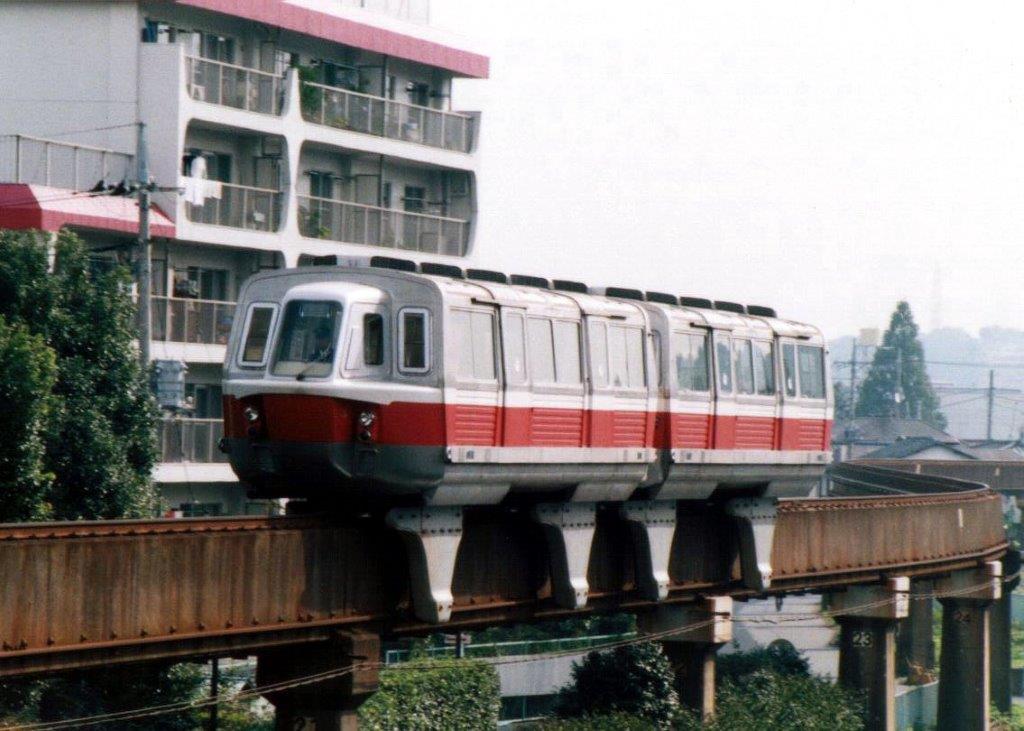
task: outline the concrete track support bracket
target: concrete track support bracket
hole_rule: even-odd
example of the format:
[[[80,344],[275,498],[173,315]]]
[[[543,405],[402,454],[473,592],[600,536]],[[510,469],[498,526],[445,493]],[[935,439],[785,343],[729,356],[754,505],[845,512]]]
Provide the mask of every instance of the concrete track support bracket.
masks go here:
[[[870,731],[896,731],[895,684],[895,636],[897,623],[909,615],[910,579],[904,576],[891,578],[882,585],[860,586],[851,587],[844,592],[831,595],[830,603],[840,628],[840,648],[839,681],[842,685],[865,694],[867,707],[866,728]]]
[[[770,587],[772,576],[771,558],[777,514],[777,498],[737,498],[726,503],[725,510],[726,514],[736,519],[739,525],[739,531],[742,575],[745,586],[756,591],[764,591]]]
[[[991,686],[989,629],[992,604],[1002,596],[1002,563],[990,560],[976,569],[958,571],[936,582],[936,591],[943,608],[938,708],[938,731],[973,731],[990,728],[990,700]]]
[[[620,509],[620,515],[629,524],[636,546],[638,569],[638,581],[643,597],[650,600],[661,601],[668,597],[669,579],[668,571],[672,545],[676,529],[676,504],[672,501],[638,501],[624,503]]]
[[[555,601],[560,606],[571,609],[580,609],[586,605],[589,591],[587,575],[596,522],[596,503],[576,503],[540,504],[534,508],[533,518],[543,527],[549,549],[551,560],[552,590]]]
[[[637,618],[640,628],[646,633],[654,634],[662,644],[663,649],[673,668],[675,687],[683,704],[699,713],[705,720],[714,714],[716,654],[719,648],[732,640],[732,599],[728,596],[706,597],[693,606],[661,605],[651,613],[639,614]]]
[[[453,602],[452,585],[457,554],[462,535],[462,509],[457,507],[428,507],[424,508],[395,508],[387,514],[386,521],[389,526],[399,531],[405,544],[408,556],[414,613],[421,620],[432,623],[444,623],[450,619]]]

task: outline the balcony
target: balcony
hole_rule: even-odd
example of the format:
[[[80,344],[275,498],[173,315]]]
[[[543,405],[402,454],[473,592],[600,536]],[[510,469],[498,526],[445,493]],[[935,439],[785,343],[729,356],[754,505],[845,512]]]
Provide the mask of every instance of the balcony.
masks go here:
[[[86,190],[101,180],[110,182],[135,178],[134,159],[132,155],[101,148],[16,134],[9,136],[0,136],[0,182],[4,182],[46,186],[77,191]]]
[[[473,120],[471,116],[404,103],[311,82],[303,82],[301,96],[302,115],[306,121],[321,125],[343,129],[465,153],[470,152],[473,142]]]
[[[237,65],[190,56],[186,56],[187,70],[187,88],[189,96],[194,100],[270,115],[282,114],[285,83],[284,77],[275,74]]]
[[[223,434],[223,424],[221,419],[213,418],[175,418],[158,421],[158,441],[160,453],[160,461],[164,463],[227,463],[227,458],[218,448],[217,444]]]
[[[153,341],[188,343],[212,345],[226,345],[229,337],[236,306],[234,302],[155,296],[151,298],[152,326],[152,337]]]
[[[370,245],[428,253],[460,256],[466,253],[470,225],[465,220],[425,214],[407,212],[337,200],[298,195],[300,233],[307,237],[333,240],[339,242]]]
[[[188,221],[254,231],[275,232],[280,228],[283,193],[278,190],[261,188],[224,183],[220,183],[220,197],[206,197],[202,205],[190,203],[185,204]]]

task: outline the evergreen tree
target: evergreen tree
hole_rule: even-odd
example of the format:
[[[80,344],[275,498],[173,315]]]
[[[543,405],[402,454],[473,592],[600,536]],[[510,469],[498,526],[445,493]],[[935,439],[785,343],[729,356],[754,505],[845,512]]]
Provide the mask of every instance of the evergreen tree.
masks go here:
[[[52,485],[52,474],[46,470],[45,434],[51,409],[51,392],[56,379],[55,355],[40,337],[31,335],[22,325],[9,325],[0,315],[0,404],[4,404],[0,427],[0,522],[12,522],[50,518],[51,510],[47,497]]]
[[[860,388],[857,403],[857,416],[887,416],[920,419],[939,429],[946,428],[946,419],[940,409],[940,402],[933,389],[924,362],[924,351],[918,336],[919,331],[907,302],[901,300],[893,313],[881,347],[876,350],[867,376]]]

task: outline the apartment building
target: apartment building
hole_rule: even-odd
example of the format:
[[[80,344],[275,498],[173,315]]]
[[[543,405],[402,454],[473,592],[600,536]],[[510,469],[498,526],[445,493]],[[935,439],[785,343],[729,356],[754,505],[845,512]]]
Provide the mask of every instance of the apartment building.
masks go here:
[[[0,47],[6,51],[0,85],[0,228],[73,229],[87,241],[99,261],[133,261],[138,213],[134,199],[90,193],[99,183],[135,179],[138,122],[144,123],[150,175],[163,190],[155,195],[152,222],[152,358],[186,364],[186,409],[167,413],[160,426],[161,461],[156,472],[165,508],[188,515],[264,511],[265,505],[250,503],[216,446],[221,434],[220,371],[239,286],[249,275],[264,269],[312,263],[317,257],[392,254],[412,259],[459,260],[472,251],[476,218],[478,113],[459,110],[452,93],[454,80],[486,78],[489,60],[429,25],[429,0],[154,0],[0,0]]]

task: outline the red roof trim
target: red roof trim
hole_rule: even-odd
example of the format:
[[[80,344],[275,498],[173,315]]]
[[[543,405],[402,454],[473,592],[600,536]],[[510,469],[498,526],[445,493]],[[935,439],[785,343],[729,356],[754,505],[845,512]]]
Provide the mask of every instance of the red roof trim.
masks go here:
[[[387,55],[406,59],[451,71],[459,75],[485,79],[489,73],[489,57],[426,40],[301,7],[281,0],[251,0],[241,3],[236,0],[175,0],[180,4],[251,20],[303,34]]]
[[[26,230],[30,229],[54,232],[68,226],[134,234],[138,234],[137,205],[133,200],[98,197],[84,195],[75,196],[72,191],[52,188],[43,188],[22,184],[0,184],[0,229]],[[151,235],[164,238],[175,238],[175,226],[155,205],[151,221]]]

